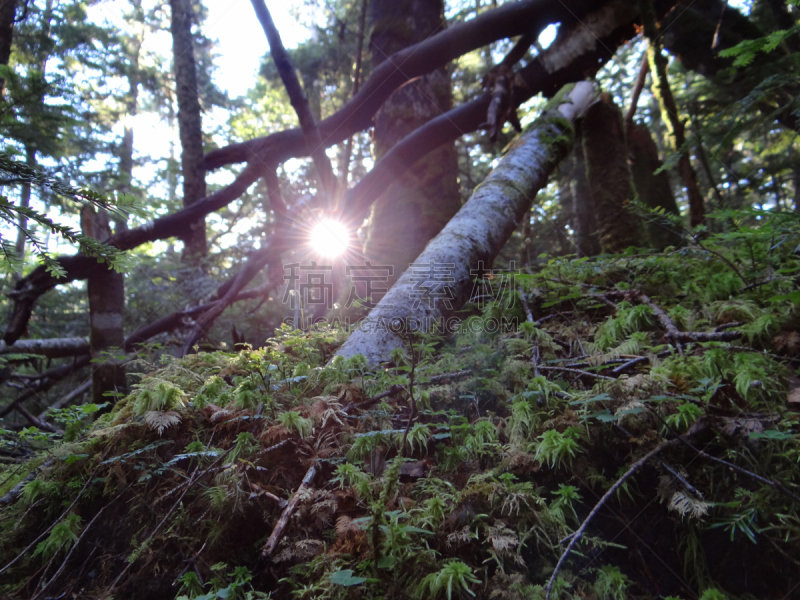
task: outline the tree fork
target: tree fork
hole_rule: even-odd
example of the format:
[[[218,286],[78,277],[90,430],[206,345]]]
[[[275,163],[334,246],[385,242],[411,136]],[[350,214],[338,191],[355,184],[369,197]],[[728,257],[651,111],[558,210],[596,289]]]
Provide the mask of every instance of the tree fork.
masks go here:
[[[319,130],[311,111],[307,97],[298,79],[294,68],[264,0],[251,0],[252,5],[261,24],[267,38],[274,63],[289,96],[290,102],[296,113],[304,136],[308,152],[311,156],[316,169],[321,189],[325,191],[331,199],[336,196],[336,179],[330,161],[325,153],[325,146],[322,141]]]

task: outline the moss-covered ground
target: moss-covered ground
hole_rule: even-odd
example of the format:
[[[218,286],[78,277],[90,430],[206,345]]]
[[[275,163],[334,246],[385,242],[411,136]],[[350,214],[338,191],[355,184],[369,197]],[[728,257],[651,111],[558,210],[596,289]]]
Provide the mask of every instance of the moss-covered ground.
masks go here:
[[[4,433],[5,453],[26,458],[3,465],[0,518],[0,593],[7,598],[448,598],[525,599],[550,597],[593,599],[654,598],[800,598],[800,440],[797,433],[800,404],[800,293],[798,288],[800,229],[796,215],[722,214],[723,232],[666,252],[545,260],[533,271],[479,281],[456,336],[408,336],[406,349],[380,368],[333,355],[347,333],[330,329],[303,331],[283,328],[262,349],[198,354],[145,365],[133,392],[95,420],[94,405],[61,409],[54,417],[65,433],[56,435],[32,429]]]

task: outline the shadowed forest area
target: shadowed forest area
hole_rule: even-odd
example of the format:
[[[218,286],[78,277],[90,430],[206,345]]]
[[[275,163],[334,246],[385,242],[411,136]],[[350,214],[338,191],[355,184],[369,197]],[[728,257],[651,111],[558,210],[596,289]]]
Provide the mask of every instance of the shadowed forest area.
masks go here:
[[[306,0],[216,4],[194,0],[0,0],[0,306],[4,318],[0,363],[0,597],[12,599],[414,599],[751,600],[800,598],[800,3],[795,0]]]

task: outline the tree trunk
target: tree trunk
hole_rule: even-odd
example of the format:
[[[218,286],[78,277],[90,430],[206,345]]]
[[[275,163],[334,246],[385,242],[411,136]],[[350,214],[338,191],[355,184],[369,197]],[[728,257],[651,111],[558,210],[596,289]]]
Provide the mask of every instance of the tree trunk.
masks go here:
[[[90,316],[90,342],[92,358],[101,361],[94,365],[92,376],[93,385],[92,390],[93,402],[98,403],[108,402],[105,392],[123,392],[126,387],[125,368],[114,354],[119,354],[124,343],[123,322],[124,300],[124,276],[99,264],[96,270],[87,280]],[[88,205],[81,210],[81,226],[83,234],[103,242],[111,236],[108,217],[105,212],[96,213],[92,207]]]
[[[195,55],[192,28],[194,11],[191,0],[170,0],[171,12],[171,29],[173,44],[173,56],[178,108],[178,122],[182,150],[181,155],[183,179],[183,205],[188,206],[206,196],[206,186],[204,172],[200,165],[203,155],[202,122],[198,93]],[[207,245],[204,218],[188,224],[188,229],[184,238],[184,259],[195,260],[207,253]]]
[[[475,191],[470,199],[416,259],[414,268],[409,268],[376,307],[351,335],[337,353],[342,356],[365,355],[371,365],[390,360],[392,349],[404,347],[406,332],[441,327],[452,332],[453,322],[448,320],[471,294],[476,273],[490,265],[529,210],[534,195],[546,185],[550,175],[557,164],[568,152],[573,142],[572,128],[567,124],[582,114],[593,97],[593,85],[583,81],[574,87],[568,98],[572,102],[558,106],[558,111],[548,111],[511,145],[510,149],[490,175]]]
[[[635,124],[628,127],[627,138],[633,184],[639,201],[652,209],[662,209],[666,213],[673,215],[680,215],[671,187],[667,173],[662,171],[656,175],[655,171],[662,167],[658,154],[658,149],[647,127],[640,124]],[[682,239],[668,220],[651,217],[647,221],[647,229],[651,245],[659,250],[680,244]]]
[[[0,0],[0,65],[8,65],[10,57],[12,44],[14,19],[16,12],[17,0]],[[5,80],[0,76],[0,98],[2,98],[4,92]]]
[[[28,218],[21,213],[17,217],[17,224],[18,228],[15,246],[15,250],[24,271],[26,240],[25,232],[27,231]],[[29,209],[32,189],[31,181],[27,181],[21,184],[20,197],[20,206]],[[36,168],[36,148],[26,145],[26,164],[32,168]],[[16,281],[21,277],[21,273],[15,272],[12,276],[12,280]]]
[[[680,153],[678,171],[688,196],[690,223],[692,227],[700,225],[705,219],[704,199],[698,187],[696,174],[691,164],[685,136],[685,126],[680,117],[677,106],[670,87],[667,75],[668,60],[662,51],[662,44],[652,0],[639,0],[645,35],[648,39],[648,57],[652,79],[652,90],[659,103],[663,120],[669,133],[668,138],[673,151]]]
[[[571,196],[573,203],[573,226],[575,233],[575,244],[578,257],[595,256],[601,253],[597,225],[597,221],[594,211],[594,204],[591,197],[591,192],[586,175],[586,166],[583,148],[583,122],[576,122],[576,137],[571,160],[572,166]]]
[[[594,103],[587,112],[583,130],[583,147],[586,164],[586,173],[596,218],[600,244],[604,252],[617,253],[631,246],[642,245],[639,220],[630,210],[630,203],[634,197],[631,181],[622,115],[609,95],[604,94],[600,101]]]
[[[142,40],[137,36],[133,36],[129,42],[129,55],[130,63],[127,67],[127,76],[129,89],[127,101],[127,112],[122,143],[120,148],[119,167],[120,182],[119,189],[121,193],[129,194],[132,192],[134,139],[133,119],[137,114],[138,97],[140,80],[139,65],[139,60]],[[115,215],[113,219],[115,224],[115,233],[127,230],[127,220],[121,215]],[[141,2],[134,3],[135,9],[141,9]]]
[[[431,239],[438,233],[459,209],[461,203],[457,180],[458,168],[455,144],[449,143],[434,150],[387,189],[373,205],[364,253],[374,265],[392,265],[393,271],[387,287],[391,286]],[[452,101],[447,68],[440,68],[425,76],[416,79],[394,92],[377,113],[374,120],[374,154],[377,161],[403,138],[431,119],[450,109]],[[371,32],[370,44],[373,69],[394,53],[426,38],[444,27],[444,0],[372,0],[369,5],[368,18]]]

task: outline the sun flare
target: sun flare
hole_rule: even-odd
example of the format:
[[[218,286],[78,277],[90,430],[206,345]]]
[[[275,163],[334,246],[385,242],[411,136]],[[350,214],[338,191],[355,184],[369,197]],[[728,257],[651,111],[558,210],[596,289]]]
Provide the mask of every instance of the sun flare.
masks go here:
[[[314,250],[321,255],[328,257],[336,257],[341,255],[348,249],[349,236],[347,228],[341,223],[331,220],[323,220],[314,226],[311,232],[311,244]]]

